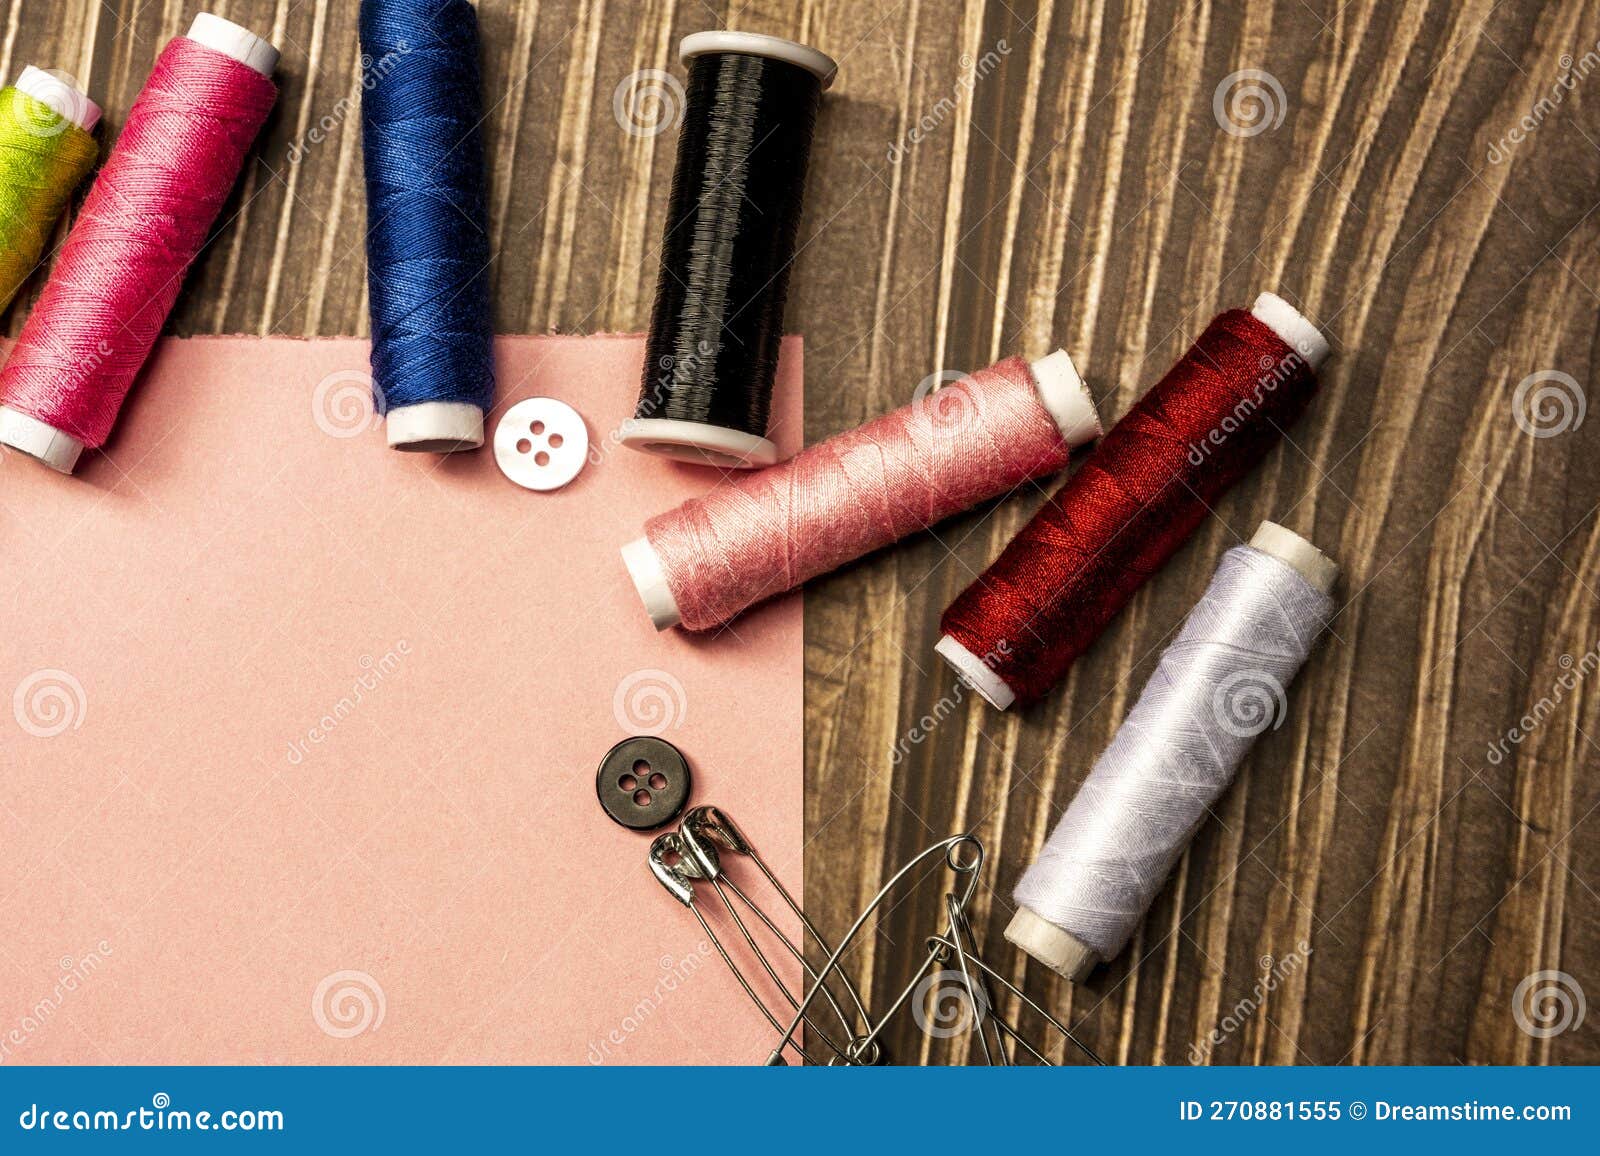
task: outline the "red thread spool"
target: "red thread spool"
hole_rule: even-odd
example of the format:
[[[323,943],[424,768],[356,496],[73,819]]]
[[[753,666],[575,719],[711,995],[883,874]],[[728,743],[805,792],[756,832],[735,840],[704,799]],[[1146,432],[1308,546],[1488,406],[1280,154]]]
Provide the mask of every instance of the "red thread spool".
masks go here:
[[[1203,521],[1213,503],[1261,460],[1306,406],[1315,388],[1315,370],[1329,352],[1327,342],[1313,325],[1279,297],[1263,293],[1250,312],[1234,310],[1215,318],[1189,351],[1106,436],[1093,455],[991,565],[944,613],[938,652],[992,705],[1005,710],[1014,700],[1034,701],[1054,686],[1129,599]]]

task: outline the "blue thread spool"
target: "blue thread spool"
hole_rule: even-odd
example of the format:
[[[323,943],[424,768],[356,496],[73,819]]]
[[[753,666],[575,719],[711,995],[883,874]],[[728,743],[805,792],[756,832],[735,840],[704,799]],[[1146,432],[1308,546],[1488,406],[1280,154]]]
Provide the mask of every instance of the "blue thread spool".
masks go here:
[[[363,55],[363,139],[369,215],[367,242],[375,403],[385,416],[388,444],[395,449],[442,453],[476,449],[484,441],[484,417],[494,398],[493,327],[488,278],[490,263],[486,186],[480,125],[483,118],[476,13],[468,0],[362,0],[359,33]]]

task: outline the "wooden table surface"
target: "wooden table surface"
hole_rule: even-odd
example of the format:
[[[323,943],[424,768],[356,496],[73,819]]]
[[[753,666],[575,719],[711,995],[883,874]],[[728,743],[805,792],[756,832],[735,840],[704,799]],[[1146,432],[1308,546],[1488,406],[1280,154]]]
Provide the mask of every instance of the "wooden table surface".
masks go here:
[[[1600,419],[1535,438],[1516,420],[1517,387],[1530,376],[1580,403],[1591,379],[1600,296],[1600,2],[1330,0],[1054,2],[710,3],[669,0],[482,0],[498,328],[507,332],[640,330],[647,320],[675,136],[623,132],[612,98],[638,69],[678,70],[673,47],[686,32],[721,26],[786,35],[821,46],[842,65],[818,128],[788,327],[806,337],[807,436],[813,440],[905,403],[927,375],[1067,347],[1109,420],[1121,415],[1219,310],[1277,289],[1325,327],[1336,349],[1314,408],[1039,707],[1001,715],[962,695],[932,651],[940,611],[1040,505],[1043,489],[985,508],[811,586],[807,598],[807,909],[836,935],[900,862],[929,841],[971,829],[990,852],[974,923],[991,962],[1074,1024],[1109,1061],[1182,1063],[1218,1029],[1215,1062],[1600,1062],[1600,1022],[1545,1036],[1521,1029],[1513,1006],[1526,977],[1600,995],[1599,699],[1591,677],[1600,638]],[[1110,736],[1219,557],[1266,517],[1302,530],[1344,566],[1335,631],[1291,691],[1288,721],[1263,739],[1126,954],[1076,991],[1028,965],[1002,939],[1012,884]],[[309,335],[366,333],[355,0],[213,0],[211,7],[281,44],[283,98],[232,212],[190,280],[173,331]],[[116,129],[161,45],[200,9],[192,0],[6,0],[0,65],[55,64],[90,84]],[[854,957],[880,1000],[902,984],[942,901],[932,879],[894,905]],[[933,1041],[903,1016],[887,1042],[899,1060],[959,1056],[967,1040]]]

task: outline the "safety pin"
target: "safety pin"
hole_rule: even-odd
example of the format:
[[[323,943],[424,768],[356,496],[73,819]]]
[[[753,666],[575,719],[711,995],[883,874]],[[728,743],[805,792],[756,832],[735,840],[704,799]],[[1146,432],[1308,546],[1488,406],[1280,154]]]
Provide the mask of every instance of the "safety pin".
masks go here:
[[[954,964],[984,1059],[991,1064],[1014,1064],[1019,1048],[1038,1064],[1051,1064],[1047,1056],[996,1010],[991,984],[1035,1014],[1096,1065],[1105,1063],[1075,1033],[981,958],[968,917],[986,855],[981,841],[969,834],[954,836],[930,845],[904,865],[883,885],[834,949],[828,943],[737,825],[719,808],[704,805],[687,812],[678,830],[662,834],[652,844],[649,859],[652,872],[665,888],[694,915],[704,933],[749,998],[780,1036],[766,1063],[783,1065],[790,1051],[806,1062],[816,1062],[798,1040],[801,1027],[828,1049],[828,1064],[876,1064],[881,1058],[880,1036],[936,967]],[[926,940],[922,962],[880,1019],[874,1019],[841,961],[869,921],[902,882],[925,863],[942,855],[957,884],[945,894],[942,927]],[[710,886],[765,975],[775,984],[793,1015],[785,1025],[761,997],[696,902],[699,887]],[[827,958],[820,968],[813,968],[803,952],[724,869],[723,855],[751,862]],[[790,992],[732,900],[737,899],[799,964],[810,983],[800,999]],[[836,1040],[816,1022],[819,999],[843,1028],[842,1040]],[[830,985],[843,985],[851,1011],[842,1006]]]
[[[686,814],[678,831],[664,833],[651,844],[650,869],[667,890],[693,913],[706,936],[746,993],[777,1031],[783,1027],[729,953],[695,901],[697,883],[709,884],[759,965],[791,1009],[800,1006],[729,897],[730,892],[750,911],[813,981],[812,995],[820,993],[844,1031],[844,1043],[839,1043],[808,1014],[801,1017],[808,1030],[834,1054],[830,1062],[857,1064],[877,1062],[878,1045],[857,1038],[850,1019],[827,984],[817,984],[820,974],[814,971],[803,952],[723,869],[720,856],[727,853],[750,860],[825,953],[832,951],[792,896],[736,824],[719,808],[701,805]],[[841,971],[837,973],[863,1026],[869,1018],[862,998],[849,976]],[[790,1031],[784,1042],[804,1059],[811,1060]]]
[[[965,996],[987,1062],[1011,1065],[1015,1055],[1004,1046],[1007,1037],[1019,1044],[1040,1064],[1048,1065],[1052,1062],[995,1012],[986,984],[991,980],[1000,983],[1008,993],[1041,1017],[1093,1063],[1104,1066],[1104,1061],[1068,1028],[982,960],[975,951],[967,911],[976,889],[984,859],[984,845],[973,835],[965,834],[947,838],[924,849],[891,877],[859,915],[819,973],[824,978],[840,968],[840,960],[865,925],[901,881],[928,859],[942,854],[949,869],[965,883],[958,896],[955,890],[946,894],[945,928],[927,940],[928,949],[922,964],[881,1018],[860,1042],[876,1045],[879,1034],[915,993],[924,976],[954,955],[962,974]],[[820,978],[808,993],[768,1061],[773,1063],[793,1038],[821,983]]]

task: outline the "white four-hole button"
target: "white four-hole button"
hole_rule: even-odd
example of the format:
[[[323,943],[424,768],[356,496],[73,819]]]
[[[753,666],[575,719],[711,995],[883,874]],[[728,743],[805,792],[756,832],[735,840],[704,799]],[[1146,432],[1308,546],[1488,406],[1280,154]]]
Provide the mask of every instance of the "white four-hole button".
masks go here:
[[[567,404],[552,398],[536,397],[523,400],[507,410],[498,423],[494,438],[495,458],[503,473],[516,484],[535,491],[550,491],[566,485],[580,473],[587,461],[589,440],[586,426],[580,414]]]

